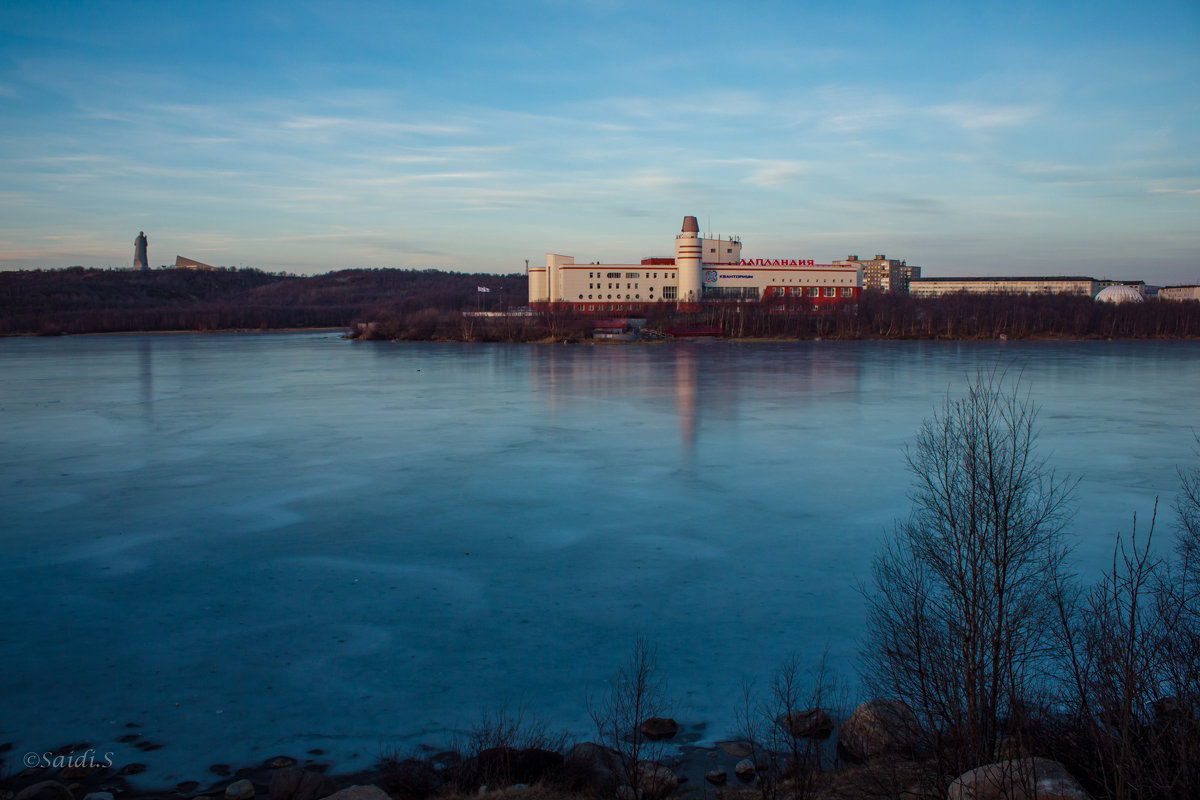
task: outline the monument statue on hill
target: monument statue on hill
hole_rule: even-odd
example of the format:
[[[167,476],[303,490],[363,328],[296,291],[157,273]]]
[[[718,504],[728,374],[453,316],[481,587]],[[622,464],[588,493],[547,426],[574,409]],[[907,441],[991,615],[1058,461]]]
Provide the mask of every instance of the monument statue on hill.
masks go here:
[[[145,270],[149,269],[148,260],[148,240],[143,231],[139,233],[138,237],[134,241],[135,246],[134,267]]]

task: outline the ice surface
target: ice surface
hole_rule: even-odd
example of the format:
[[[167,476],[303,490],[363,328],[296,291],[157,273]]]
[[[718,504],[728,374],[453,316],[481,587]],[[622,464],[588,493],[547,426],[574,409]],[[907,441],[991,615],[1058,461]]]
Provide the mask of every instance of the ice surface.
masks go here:
[[[206,778],[206,766],[324,748],[338,770],[369,765],[383,751],[444,744],[477,721],[483,708],[507,702],[581,737],[589,734],[586,700],[623,663],[639,633],[654,641],[682,721],[707,724],[709,740],[729,735],[744,678],[762,681],[792,652],[811,665],[824,651],[851,682],[863,611],[858,591],[880,537],[907,508],[903,447],[937,402],[979,367],[1019,374],[1041,407],[1042,450],[1060,471],[1080,476],[1075,558],[1081,572],[1095,571],[1110,556],[1114,534],[1175,495],[1177,465],[1195,464],[1196,397],[1200,395],[1200,342],[1179,342],[682,344],[596,347],[363,343],[324,334],[223,334],[196,336],[125,336],[0,340],[0,602],[7,623],[0,632],[0,741],[13,740],[16,754],[86,740],[121,763],[145,761],[147,784]],[[132,730],[164,746],[148,754],[115,741]]]

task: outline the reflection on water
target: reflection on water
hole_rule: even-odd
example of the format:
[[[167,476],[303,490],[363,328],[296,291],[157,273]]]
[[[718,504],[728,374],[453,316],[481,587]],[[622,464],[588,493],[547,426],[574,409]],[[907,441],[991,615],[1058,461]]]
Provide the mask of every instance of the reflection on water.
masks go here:
[[[1082,573],[1105,563],[1116,530],[1176,490],[1176,466],[1190,461],[1200,380],[1200,343],[697,343],[623,347],[365,343],[325,334],[223,335],[0,340],[0,538],[0,602],[9,613],[0,635],[0,696],[24,698],[0,720],[0,738],[21,752],[85,740],[151,766],[151,780],[196,778],[214,761],[245,763],[252,744],[297,754],[320,746],[342,770],[364,764],[381,748],[445,744],[446,732],[471,725],[483,704],[506,698],[557,725],[587,735],[587,685],[612,673],[639,632],[654,641],[686,722],[707,722],[706,738],[728,735],[741,679],[763,679],[792,651],[805,660],[827,649],[851,680],[862,610],[857,592],[880,536],[907,506],[902,447],[937,402],[978,368],[1000,367],[1020,376],[1042,407],[1042,449],[1057,468],[1081,477],[1075,558]],[[111,742],[129,721],[167,747],[147,755]]]

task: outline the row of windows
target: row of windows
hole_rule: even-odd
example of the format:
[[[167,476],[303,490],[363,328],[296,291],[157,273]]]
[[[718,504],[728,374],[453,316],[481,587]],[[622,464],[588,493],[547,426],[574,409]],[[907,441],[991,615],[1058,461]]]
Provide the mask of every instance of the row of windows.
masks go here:
[[[772,278],[772,283],[803,283],[810,279],[798,278]],[[819,280],[822,282],[827,282],[843,283],[850,282],[852,278],[846,277],[831,278],[824,277],[812,280]]]
[[[703,288],[703,293],[706,298],[735,299],[743,299],[756,300],[759,296],[759,291],[758,287],[724,286],[712,286]]]
[[[640,279],[640,272],[628,272],[624,274],[624,278],[630,280],[636,280]],[[608,272],[603,275],[610,279],[618,279],[622,278],[622,272]],[[600,272],[589,272],[589,278],[598,278],[602,277]],[[664,279],[674,279],[674,273],[663,272]],[[648,273],[645,277],[656,279],[658,278],[658,272]]]
[[[628,283],[627,281],[626,288],[638,289],[639,287],[638,283]],[[599,283],[595,283],[593,287],[593,283],[589,283],[589,289],[600,289],[601,287]],[[607,288],[611,290],[614,288],[613,283],[609,281]],[[654,288],[650,287],[649,291],[653,294]],[[618,282],[615,288],[619,290],[620,287]]]
[[[770,287],[774,296],[797,296],[818,297],[823,296],[828,298],[837,297],[839,293],[843,297],[853,297],[854,287]]]

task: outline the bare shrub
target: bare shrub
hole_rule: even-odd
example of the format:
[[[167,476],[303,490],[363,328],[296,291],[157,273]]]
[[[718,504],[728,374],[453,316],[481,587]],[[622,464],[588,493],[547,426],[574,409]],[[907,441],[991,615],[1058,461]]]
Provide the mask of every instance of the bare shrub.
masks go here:
[[[798,656],[792,654],[773,675],[764,695],[756,696],[752,685],[743,685],[743,703],[737,713],[741,737],[749,745],[757,773],[757,786],[763,800],[774,800],[780,796],[800,800],[813,796],[817,774],[832,764],[832,747],[826,742],[836,722],[827,709],[839,709],[844,703],[844,693],[838,694],[836,680],[827,666],[827,656],[823,655],[816,666],[805,676]]]
[[[939,776],[946,779],[992,759],[1003,737],[1020,736],[1019,719],[1026,698],[1036,694],[1050,658],[1056,608],[1053,595],[1066,553],[1060,534],[1069,514],[1074,482],[1058,479],[1036,452],[1036,408],[1026,391],[1002,374],[981,372],[970,381],[962,398],[946,398],[938,411],[923,424],[905,458],[913,479],[911,516],[899,523],[874,564],[874,586],[868,593],[867,685],[880,696],[901,699],[916,712],[937,758]]]
[[[599,742],[615,751],[619,756],[624,777],[631,788],[646,788],[646,774],[661,765],[663,744],[647,737],[641,729],[641,723],[652,717],[669,716],[666,682],[658,672],[657,651],[644,637],[638,635],[628,662],[619,669],[607,692],[597,698],[588,697],[588,710],[597,731]]]

